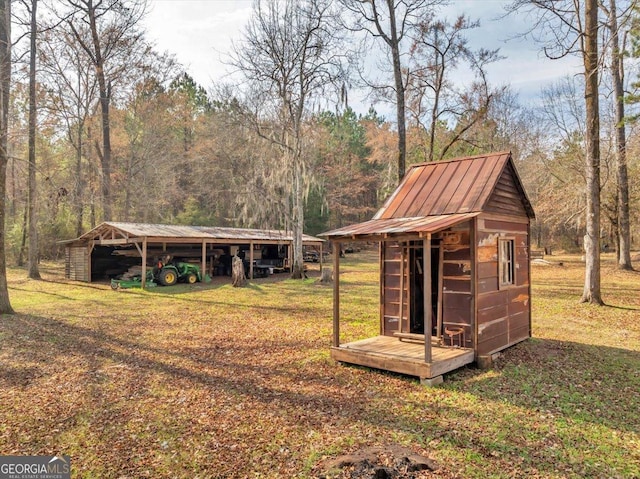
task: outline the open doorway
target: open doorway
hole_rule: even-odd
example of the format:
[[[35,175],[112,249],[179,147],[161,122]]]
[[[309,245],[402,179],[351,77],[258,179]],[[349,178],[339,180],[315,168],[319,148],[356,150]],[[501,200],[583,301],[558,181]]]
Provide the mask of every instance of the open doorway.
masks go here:
[[[423,334],[425,325],[424,302],[424,273],[423,269],[424,261],[424,249],[421,241],[412,241],[409,245],[409,256],[410,314],[409,327],[410,333]],[[431,303],[432,309],[431,314],[432,336],[439,336],[443,332],[438,330],[438,312],[440,301],[440,290],[439,286],[441,274],[440,245],[440,241],[432,241],[431,248]]]

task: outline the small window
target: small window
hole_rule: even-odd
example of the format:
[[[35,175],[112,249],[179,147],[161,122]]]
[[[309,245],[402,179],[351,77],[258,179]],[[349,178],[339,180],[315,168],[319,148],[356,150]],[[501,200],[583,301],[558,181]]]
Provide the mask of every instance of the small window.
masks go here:
[[[515,285],[515,241],[512,239],[499,239],[499,267],[500,285],[504,286]]]

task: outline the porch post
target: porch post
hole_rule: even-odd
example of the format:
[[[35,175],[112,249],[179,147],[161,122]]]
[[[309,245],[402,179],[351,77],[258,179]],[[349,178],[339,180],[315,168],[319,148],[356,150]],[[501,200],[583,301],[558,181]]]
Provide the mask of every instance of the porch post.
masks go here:
[[[320,256],[319,260],[320,264],[320,275],[322,278],[323,264],[323,244],[321,241],[320,246]]]
[[[431,293],[432,289],[431,264],[431,233],[427,233],[426,238],[423,239],[423,280],[424,318],[424,329],[425,343],[425,363],[431,363],[432,359],[431,341],[432,323],[432,304]]]
[[[340,242],[332,241],[333,266],[334,270],[333,307],[333,347],[339,347],[340,345],[339,317],[340,317],[339,304],[340,299],[339,292],[339,281],[340,283],[339,269],[341,245]]]

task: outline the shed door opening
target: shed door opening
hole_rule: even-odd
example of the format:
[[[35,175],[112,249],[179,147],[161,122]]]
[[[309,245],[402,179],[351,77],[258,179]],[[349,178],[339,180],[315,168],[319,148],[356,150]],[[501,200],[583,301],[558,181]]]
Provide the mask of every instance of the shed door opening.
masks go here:
[[[410,298],[410,319],[409,324],[410,333],[423,334],[425,321],[424,308],[424,274],[423,267],[424,249],[421,242],[411,242],[409,248],[409,256]],[[437,317],[438,306],[440,298],[439,289],[441,271],[440,252],[440,246],[439,242],[432,242],[431,249],[431,299],[432,311],[431,313],[432,335],[438,336],[437,325],[438,324]]]

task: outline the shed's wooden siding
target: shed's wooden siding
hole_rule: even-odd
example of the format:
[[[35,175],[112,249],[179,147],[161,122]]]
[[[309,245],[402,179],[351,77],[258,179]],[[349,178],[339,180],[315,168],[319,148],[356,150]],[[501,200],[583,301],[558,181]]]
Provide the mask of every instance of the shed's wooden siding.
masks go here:
[[[476,352],[478,356],[488,355],[530,337],[530,300],[528,251],[529,243],[527,217],[507,219],[501,216],[482,215],[477,221],[478,228],[476,236],[477,256],[477,345]],[[501,237],[515,239],[515,285],[501,289],[499,285],[498,241]]]
[[[401,262],[402,257],[400,244],[397,242],[382,242],[382,255],[381,259],[383,280],[381,283],[382,303],[382,321],[381,323],[383,335],[391,336],[395,332],[400,330],[400,299],[402,295],[402,316],[405,323],[409,317],[408,308],[408,282],[406,276],[406,264],[403,269]],[[402,286],[403,294],[399,294]]]
[[[78,281],[90,282],[90,272],[89,251],[87,247],[67,247],[65,250],[65,278]]]
[[[466,347],[473,347],[473,287],[471,239],[471,222],[466,222],[437,234],[442,239],[442,319],[444,327],[465,327],[465,333]]]
[[[517,186],[516,174],[511,164],[507,163],[485,207],[485,211],[525,217],[526,219],[527,215],[522,199],[522,195]]]

